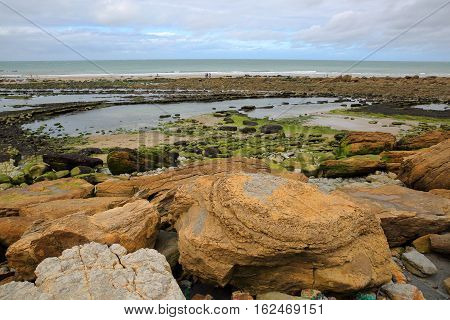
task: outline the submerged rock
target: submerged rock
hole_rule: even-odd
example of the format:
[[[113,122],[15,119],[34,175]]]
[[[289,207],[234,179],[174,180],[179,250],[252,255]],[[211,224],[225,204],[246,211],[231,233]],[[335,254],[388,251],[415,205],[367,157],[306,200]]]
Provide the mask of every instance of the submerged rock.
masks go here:
[[[230,284],[252,293],[275,291],[289,292],[313,287],[322,290],[341,292],[355,291],[383,284],[391,279],[391,274],[387,266],[390,259],[390,253],[378,219],[372,214],[362,210],[352,202],[337,196],[326,195],[306,183],[265,174],[241,174],[223,174],[201,177],[181,187],[171,197],[173,201],[160,200],[160,209],[171,215],[179,236],[180,263],[185,270],[201,278],[222,285]]]
[[[62,300],[66,299],[91,300],[123,300],[127,299],[138,300],[184,300],[184,296],[172,275],[170,268],[164,256],[151,249],[142,249],[128,255],[125,248],[116,244],[110,246],[94,243],[90,243],[82,246],[77,246],[63,251],[61,256],[46,259],[39,264],[36,269],[37,278],[35,284],[27,282],[13,282],[0,287],[0,299],[17,300],[53,299]]]

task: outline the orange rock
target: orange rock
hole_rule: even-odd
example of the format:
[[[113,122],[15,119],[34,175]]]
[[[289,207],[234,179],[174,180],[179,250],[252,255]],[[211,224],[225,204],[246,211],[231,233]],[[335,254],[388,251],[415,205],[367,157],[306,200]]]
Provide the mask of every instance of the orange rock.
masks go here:
[[[393,261],[391,259],[390,266],[390,270],[392,274],[392,279],[394,283],[406,284],[407,283],[407,279],[403,272],[403,271],[399,265]]]
[[[238,291],[236,291],[232,293],[232,300],[254,300],[252,295],[250,293],[246,292]]]
[[[437,130],[433,131],[430,131],[413,137],[407,136],[399,140],[396,144],[396,149],[409,150],[415,150],[424,148],[428,148],[439,143],[444,141],[450,138],[450,131],[446,130]]]
[[[199,294],[198,293],[193,296],[192,296],[190,300],[214,300],[212,296],[208,294],[205,295]]]
[[[119,244],[126,248],[130,253],[142,248],[149,248],[153,247],[156,237],[159,218],[155,208],[146,200],[139,200],[92,216],[81,213],[78,213],[36,225],[24,235],[21,239],[10,246],[6,254],[9,266],[13,267],[21,278],[27,280],[34,278],[34,269],[45,258],[58,256],[66,249],[93,241],[107,245]]]
[[[322,193],[315,187],[298,181],[265,174],[241,174],[220,174],[202,177],[180,187],[172,196],[173,200],[164,202],[159,212],[171,212],[179,237],[180,263],[185,270],[203,279],[222,285],[231,284],[252,294],[272,291],[289,292],[307,288],[343,292],[354,291],[383,284],[392,278],[387,267],[390,259],[390,253],[378,219],[373,214],[363,210],[352,202],[339,197]]]
[[[399,171],[400,166],[404,159],[405,158],[413,155],[417,153],[417,151],[385,151],[380,154],[381,159],[386,163],[386,167],[388,171],[393,172],[397,174]]]
[[[341,148],[344,153],[348,156],[359,155],[374,154],[378,154],[383,151],[390,150],[392,149],[394,145],[396,140],[395,136],[389,133],[377,132],[349,132],[341,142]]]
[[[427,149],[425,149],[412,156],[405,159],[401,165],[398,176],[399,179],[409,187],[417,190],[428,191],[434,189],[450,189],[450,160],[450,139],[449,139]]]
[[[437,195],[445,198],[450,199],[450,190],[444,189],[434,189],[429,191],[432,194]]]
[[[429,253],[431,251],[430,236],[429,234],[418,238],[412,242],[412,244],[416,250],[423,254],[425,253]]]

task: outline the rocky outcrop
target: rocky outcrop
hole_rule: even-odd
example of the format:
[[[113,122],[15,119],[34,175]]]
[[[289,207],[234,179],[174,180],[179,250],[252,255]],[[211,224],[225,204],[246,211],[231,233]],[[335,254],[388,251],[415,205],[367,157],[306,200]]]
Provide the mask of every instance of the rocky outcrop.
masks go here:
[[[377,170],[381,170],[385,168],[385,164],[381,160],[380,156],[355,156],[343,159],[333,160],[327,160],[321,163],[319,169],[319,175],[329,178],[346,177],[353,177],[367,175],[376,172]]]
[[[76,247],[63,251],[61,256],[46,259],[37,266],[36,271],[37,278],[35,284],[27,282],[13,282],[0,287],[0,299],[17,300],[52,299],[62,300],[66,299],[89,300],[184,300],[184,296],[171,273],[170,267],[162,255],[151,249],[142,249],[130,254],[122,246],[115,244],[108,246],[96,243],[91,243]]]
[[[400,167],[401,164],[405,158],[416,154],[418,152],[416,151],[385,151],[380,154],[381,159],[386,165],[386,169],[391,172],[398,174]]]
[[[427,149],[423,150],[412,156],[404,160],[400,167],[398,178],[409,187],[417,190],[428,191],[434,189],[450,189],[450,180],[449,176],[450,168],[450,139],[447,140]]]
[[[156,238],[159,219],[156,209],[145,200],[138,200],[134,202],[90,216],[83,213],[78,213],[54,220],[36,224],[17,241],[9,247],[6,255],[9,265],[15,269],[19,277],[26,280],[33,279],[35,267],[45,258],[59,256],[63,250],[92,241],[110,245],[116,243],[120,244],[131,252],[144,248],[153,247]]]
[[[435,130],[433,131],[429,131],[419,135],[413,137],[409,136],[404,137],[396,143],[396,149],[405,150],[416,150],[424,148],[428,148],[439,143],[444,141],[450,138],[450,131],[446,130]]]
[[[134,195],[138,192],[140,197],[150,196],[154,197],[159,193],[172,190],[181,184],[185,183],[200,176],[229,172],[270,172],[269,167],[261,160],[245,158],[230,158],[226,159],[217,159],[200,162],[172,170],[167,171],[157,175],[145,176],[133,178],[129,180],[123,181],[111,180],[97,185],[96,194],[99,197],[130,197]]]
[[[9,216],[17,216],[22,208],[34,204],[43,203],[47,203],[51,201],[65,199],[85,198],[90,196],[93,192],[94,186],[83,180],[79,179],[67,178],[69,179],[61,179],[53,181],[45,181],[21,188],[16,188],[3,191],[0,192],[0,217]]]
[[[347,156],[361,155],[372,154],[378,154],[384,151],[392,150],[396,141],[395,136],[389,133],[377,132],[349,132],[344,138],[341,142],[340,149],[341,153]]]
[[[97,158],[93,158],[77,153],[63,154],[49,153],[44,155],[43,156],[43,161],[50,166],[53,170],[57,171],[64,170],[71,170],[76,167],[80,166],[84,166],[94,168],[94,167],[103,165],[103,161]]]
[[[241,289],[255,293],[274,291],[289,292],[309,288],[341,292],[353,291],[382,284],[392,279],[390,272],[386,267],[390,259],[390,253],[378,219],[372,214],[362,210],[352,202],[337,196],[331,196],[320,192],[316,187],[297,181],[265,174],[220,174],[202,177],[180,187],[170,200],[163,204],[163,212],[171,216],[179,235],[180,263],[185,270],[201,278],[223,285],[230,283]]]
[[[450,228],[450,200],[425,192],[421,192],[398,186],[391,185],[375,188],[341,188],[336,194],[344,194],[349,199],[357,203],[367,210],[372,212],[381,219],[381,224],[388,241],[391,246],[397,246],[402,245],[421,236],[444,231]]]

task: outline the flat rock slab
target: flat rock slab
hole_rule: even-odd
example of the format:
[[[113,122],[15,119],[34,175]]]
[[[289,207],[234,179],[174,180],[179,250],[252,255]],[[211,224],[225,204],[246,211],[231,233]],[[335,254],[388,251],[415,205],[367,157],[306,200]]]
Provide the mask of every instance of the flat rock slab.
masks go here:
[[[335,192],[341,194],[345,194],[347,198],[354,201],[375,214],[381,219],[381,224],[390,246],[400,246],[421,236],[431,234],[442,232],[450,228],[450,200],[441,196],[426,192],[417,191],[404,187],[391,185],[374,188],[342,188]]]
[[[408,248],[405,253],[402,254],[402,260],[406,268],[412,273],[419,276],[424,277],[435,274],[439,271],[434,264],[424,255],[419,252],[413,248]]]
[[[43,203],[56,200],[69,199],[84,198],[88,197],[93,193],[94,187],[93,185],[81,179],[66,178],[57,180],[40,182],[23,188],[14,188],[3,191],[0,191],[0,217],[15,215],[19,215],[21,208],[34,204]]]
[[[47,299],[66,300],[70,299],[89,300],[184,300],[184,296],[171,273],[170,267],[163,255],[152,249],[142,249],[127,255],[127,250],[119,245],[115,244],[110,247],[96,243],[90,243],[82,246],[76,246],[63,252],[61,257],[49,258],[40,263],[36,269],[37,280],[34,284],[27,282],[13,282],[0,287],[0,299],[23,300]]]

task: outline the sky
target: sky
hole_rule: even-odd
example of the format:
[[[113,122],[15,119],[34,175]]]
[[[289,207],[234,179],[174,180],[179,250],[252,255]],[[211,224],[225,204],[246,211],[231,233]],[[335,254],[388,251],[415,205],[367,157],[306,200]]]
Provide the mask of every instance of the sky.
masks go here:
[[[130,59],[297,59],[320,60],[359,60],[379,48],[438,7],[450,1],[442,0],[234,0],[69,0],[0,0],[0,60],[80,60],[79,56],[20,16],[4,6],[2,2],[7,4],[69,46],[91,59],[99,60]],[[442,9],[372,56],[369,60],[450,61],[450,3]]]

